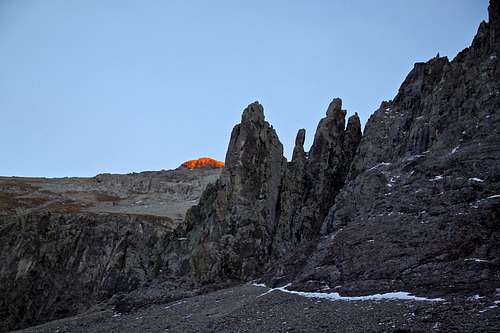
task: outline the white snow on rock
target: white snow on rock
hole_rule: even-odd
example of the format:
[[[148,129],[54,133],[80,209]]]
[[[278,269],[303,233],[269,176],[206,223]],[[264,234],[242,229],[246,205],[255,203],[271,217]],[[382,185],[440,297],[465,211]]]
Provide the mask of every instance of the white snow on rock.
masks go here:
[[[488,263],[489,261],[484,259],[474,258],[467,258],[463,260],[466,261],[470,261],[479,262],[483,262]]]
[[[484,182],[485,181],[479,178],[473,177],[474,178],[469,178],[470,181],[480,182]]]
[[[169,305],[165,307],[164,308],[164,309],[168,309],[175,306],[186,303],[188,302],[184,300],[180,300],[182,301],[178,301]]]
[[[304,297],[309,298],[325,299],[332,301],[368,301],[391,300],[403,300],[422,301],[439,302],[446,300],[442,298],[430,298],[414,296],[407,292],[402,291],[396,292],[392,292],[380,294],[376,294],[363,296],[341,296],[338,292],[330,293],[310,292],[294,291],[286,289],[290,284],[284,285],[286,286],[275,288],[271,288],[263,294],[259,295],[259,297],[267,294],[273,291],[279,291]],[[260,283],[258,286],[262,286]]]
[[[500,198],[500,194],[495,194],[497,195],[493,195],[486,198],[489,199]]]
[[[457,153],[456,152],[459,148],[459,146],[458,146],[454,148],[453,148],[451,152],[451,154]]]
[[[476,295],[471,296],[466,299],[471,300],[479,300],[485,297],[478,295],[480,294],[476,294]]]
[[[431,181],[438,181],[443,179],[443,176],[442,175],[438,175],[433,178],[428,180]]]
[[[392,164],[387,162],[386,162],[382,162],[377,164],[376,165],[369,169],[369,170],[373,170],[381,166],[387,166]]]

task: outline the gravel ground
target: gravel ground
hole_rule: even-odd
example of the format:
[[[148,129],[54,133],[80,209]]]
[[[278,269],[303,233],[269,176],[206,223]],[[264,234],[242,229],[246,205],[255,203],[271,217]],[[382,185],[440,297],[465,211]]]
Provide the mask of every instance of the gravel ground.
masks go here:
[[[391,300],[383,301],[334,301],[304,297],[262,287],[248,284],[164,304],[154,304],[129,313],[117,313],[111,310],[92,312],[26,329],[20,332],[255,332],[445,332],[500,332],[500,308],[495,305],[495,298],[456,297],[442,302],[406,301]]]

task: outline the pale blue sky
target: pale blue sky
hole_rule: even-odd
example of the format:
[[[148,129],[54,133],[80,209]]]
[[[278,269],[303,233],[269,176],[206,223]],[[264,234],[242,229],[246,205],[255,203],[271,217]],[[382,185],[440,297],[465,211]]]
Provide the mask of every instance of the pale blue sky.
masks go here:
[[[383,100],[391,99],[415,62],[428,60],[438,52],[451,58],[470,43],[481,20],[487,19],[487,0],[351,0],[347,1],[281,0],[227,1],[77,0],[0,0],[0,175],[51,176],[90,176],[103,172],[123,173],[174,168],[185,160],[203,156],[224,159],[231,129],[239,120],[244,106],[258,99],[264,106],[267,120],[275,127],[289,157],[297,130],[302,127],[307,129],[306,147],[310,145],[317,124],[332,97],[340,96],[350,114],[357,110],[364,122]]]

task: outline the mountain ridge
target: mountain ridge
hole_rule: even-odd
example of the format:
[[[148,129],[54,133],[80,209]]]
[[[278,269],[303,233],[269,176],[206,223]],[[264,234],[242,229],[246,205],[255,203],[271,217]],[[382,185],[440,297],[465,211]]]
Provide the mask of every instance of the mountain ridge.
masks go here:
[[[334,98],[318,125],[309,153],[304,150],[305,129],[298,130],[291,161],[283,156],[283,146],[273,128],[265,119],[263,106],[256,102],[249,104],[232,131],[223,168],[216,181],[208,183],[198,202],[186,211],[185,221],[167,229],[154,221],[140,221],[142,229],[128,219],[109,217],[88,223],[106,228],[107,223],[124,224],[111,248],[110,278],[104,280],[110,291],[96,307],[127,314],[156,303],[160,304],[247,282],[259,283],[291,291],[339,293],[350,296],[403,291],[445,298],[465,316],[480,316],[476,308],[469,309],[468,297],[487,298],[493,314],[497,311],[500,265],[500,70],[497,56],[500,52],[500,0],[490,0],[489,22],[482,22],[471,44],[451,61],[444,57],[436,57],[424,63],[417,63],[407,76],[393,100],[383,102],[368,121],[362,134],[358,115],[353,115],[347,121],[341,98]],[[6,217],[0,224],[7,244],[25,235],[16,231],[22,227],[41,244],[65,223],[71,225],[75,215],[53,216],[29,214],[22,217]],[[26,299],[16,305],[3,304],[0,313],[11,315],[4,329],[35,324],[44,319],[34,316]],[[28,251],[9,263],[10,271],[3,278],[12,286],[19,276],[26,278],[32,253]],[[65,259],[71,269],[58,266],[63,279],[71,278],[79,258],[85,253],[85,240]],[[68,309],[52,294],[53,304],[41,304],[47,308],[61,306],[50,318],[58,318],[81,312],[85,308]],[[446,309],[443,321],[453,326],[453,309]],[[12,300],[30,286],[28,279],[21,289],[9,295]],[[499,329],[500,323],[493,316],[485,325]],[[249,292],[265,298],[246,284],[240,297]],[[34,285],[43,286],[45,275],[34,278]],[[422,324],[427,330],[440,328]],[[1,253],[13,253],[7,246]],[[292,313],[299,317],[303,308]],[[47,226],[36,230],[37,223]],[[12,290],[0,290],[3,296]]]

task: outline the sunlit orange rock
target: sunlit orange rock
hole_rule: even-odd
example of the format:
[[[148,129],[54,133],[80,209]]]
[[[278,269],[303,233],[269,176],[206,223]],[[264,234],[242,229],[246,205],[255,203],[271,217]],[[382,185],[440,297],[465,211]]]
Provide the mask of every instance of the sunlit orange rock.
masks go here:
[[[204,168],[220,168],[224,167],[224,162],[219,161],[208,157],[203,157],[201,158],[184,162],[181,166],[190,169],[190,170]]]

